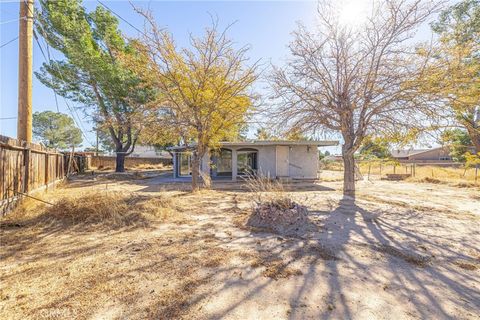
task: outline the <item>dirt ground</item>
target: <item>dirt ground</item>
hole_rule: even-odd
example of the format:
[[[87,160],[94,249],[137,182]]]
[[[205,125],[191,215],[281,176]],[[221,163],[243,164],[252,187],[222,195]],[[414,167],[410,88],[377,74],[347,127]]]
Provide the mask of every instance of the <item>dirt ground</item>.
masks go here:
[[[380,181],[358,183],[358,195],[355,202],[341,197],[341,181],[328,181],[312,184],[293,184],[286,187],[292,198],[308,208],[311,228],[295,237],[280,236],[265,230],[248,228],[244,225],[251,211],[251,196],[240,184],[214,183],[213,189],[193,194],[188,192],[189,184],[173,184],[163,175],[133,179],[79,177],[61,189],[47,193],[44,199],[54,201],[58,192],[79,194],[92,191],[126,192],[153,198],[162,195],[174,199],[179,218],[152,220],[147,225],[118,228],[100,227],[71,227],[41,224],[13,215],[0,220],[0,319],[7,319],[243,319],[419,319],[477,319],[480,308],[480,189],[463,189],[443,185]],[[40,214],[45,206],[33,208]]]

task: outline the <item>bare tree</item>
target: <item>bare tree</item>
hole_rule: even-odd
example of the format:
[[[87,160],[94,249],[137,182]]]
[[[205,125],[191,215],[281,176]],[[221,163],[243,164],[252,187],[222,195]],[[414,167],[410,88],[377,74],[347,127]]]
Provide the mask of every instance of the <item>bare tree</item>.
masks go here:
[[[172,36],[169,32],[158,27],[152,15],[147,12],[139,11],[145,17],[148,27],[139,49],[148,60],[148,70],[140,70],[147,82],[157,89],[159,93],[158,99],[153,105],[160,112],[164,113],[163,121],[172,128],[185,144],[193,146],[192,159],[192,190],[197,189],[200,172],[200,161],[210,149],[218,147],[218,142],[239,134],[245,123],[246,117],[253,107],[254,96],[251,90],[251,86],[258,76],[257,63],[249,64],[247,54],[250,47],[235,48],[233,41],[226,36],[227,29],[219,31],[217,22],[213,21],[202,37],[190,36],[190,48],[177,48]]]
[[[355,196],[355,171],[354,154],[360,146],[365,136],[380,132],[394,136],[416,133],[426,122],[433,113],[430,105],[414,92],[416,84],[410,81],[421,71],[423,65],[416,55],[415,50],[407,45],[414,35],[418,26],[425,21],[439,7],[432,2],[423,0],[407,1],[388,0],[380,2],[372,2],[371,13],[366,22],[357,27],[342,25],[338,18],[334,5],[324,2],[320,3],[318,9],[319,24],[316,32],[310,32],[302,25],[294,33],[294,39],[289,46],[292,56],[283,67],[274,67],[271,78],[275,101],[280,105],[275,112],[281,126],[297,130],[308,131],[326,130],[340,133],[343,139],[342,152],[344,164],[344,195]]]

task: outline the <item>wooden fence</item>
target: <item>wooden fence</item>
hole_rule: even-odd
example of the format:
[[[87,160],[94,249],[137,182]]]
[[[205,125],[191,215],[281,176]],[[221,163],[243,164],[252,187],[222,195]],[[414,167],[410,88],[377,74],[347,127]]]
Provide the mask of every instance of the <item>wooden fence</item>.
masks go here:
[[[125,157],[125,167],[130,168],[140,165],[145,164],[149,164],[153,165],[162,164],[166,166],[173,164],[172,158],[164,158],[156,157],[158,158],[135,157]],[[91,156],[91,167],[104,168],[108,167],[111,168],[115,168],[116,158],[115,156]]]
[[[20,195],[25,195],[31,192],[45,188],[54,183],[63,179],[65,176],[67,169],[69,155],[57,152],[56,150],[49,149],[37,144],[23,142],[7,137],[0,135],[0,215],[4,214],[11,206]],[[81,171],[85,170],[81,165],[83,162],[76,158],[77,167]]]

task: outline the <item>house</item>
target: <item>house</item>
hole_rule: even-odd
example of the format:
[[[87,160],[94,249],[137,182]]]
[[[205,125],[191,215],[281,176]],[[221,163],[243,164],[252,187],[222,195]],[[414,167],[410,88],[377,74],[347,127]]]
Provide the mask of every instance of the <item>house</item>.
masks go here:
[[[220,142],[218,150],[212,150],[201,159],[201,171],[209,174],[212,179],[227,179],[236,181],[238,177],[244,176],[251,172],[275,178],[308,179],[317,179],[319,151],[317,147],[338,145],[338,141],[273,141],[257,140],[249,142]],[[180,178],[191,177],[191,152],[192,146],[180,146],[170,148],[174,153],[173,163],[174,171],[174,178]]]
[[[139,145],[135,146],[134,151],[129,155],[130,157],[149,158],[170,158],[171,160],[171,156],[168,152],[161,150],[155,149],[155,147],[154,146],[144,145]]]
[[[391,150],[391,157],[399,161],[451,161],[452,159],[450,155],[450,151],[445,147],[436,147],[438,148],[426,149],[418,149],[396,150]]]

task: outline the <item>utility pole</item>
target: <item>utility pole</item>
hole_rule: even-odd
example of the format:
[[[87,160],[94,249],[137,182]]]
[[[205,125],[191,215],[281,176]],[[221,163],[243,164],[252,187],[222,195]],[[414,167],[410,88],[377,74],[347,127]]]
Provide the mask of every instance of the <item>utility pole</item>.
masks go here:
[[[33,44],[32,40],[33,32],[33,12],[34,8],[33,4],[34,0],[21,0],[20,3],[19,40],[19,62],[18,85],[18,113],[17,134],[17,138],[21,141],[31,142],[32,138],[32,76]]]

